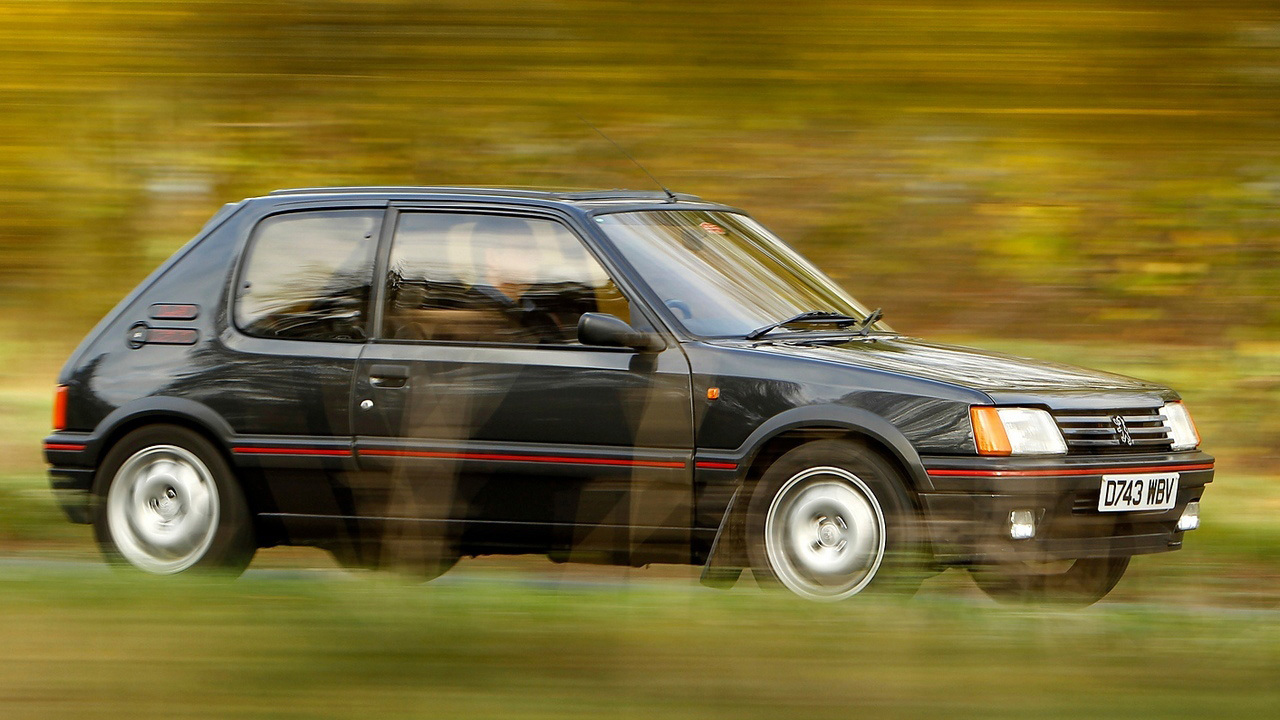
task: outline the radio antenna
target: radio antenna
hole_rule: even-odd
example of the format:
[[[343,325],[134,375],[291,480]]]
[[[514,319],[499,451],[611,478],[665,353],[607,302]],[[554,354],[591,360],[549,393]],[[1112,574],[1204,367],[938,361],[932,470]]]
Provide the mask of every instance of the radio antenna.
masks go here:
[[[673,203],[678,202],[677,196],[663,184],[638,161],[628,152],[596,126],[579,115],[577,118],[597,133],[604,139],[612,145],[622,154],[633,163],[660,188],[667,195],[669,202]]]

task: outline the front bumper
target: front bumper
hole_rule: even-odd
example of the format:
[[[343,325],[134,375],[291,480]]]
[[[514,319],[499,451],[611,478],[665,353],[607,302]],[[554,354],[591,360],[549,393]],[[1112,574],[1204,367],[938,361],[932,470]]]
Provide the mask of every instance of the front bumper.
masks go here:
[[[920,495],[935,556],[942,564],[978,564],[1122,556],[1170,551],[1181,548],[1183,536],[1176,523],[1189,502],[1198,500],[1213,477],[1213,458],[1203,452],[1034,458],[922,457],[934,489]],[[1179,476],[1177,500],[1171,510],[1126,512],[1098,512],[1098,496],[1103,474],[1177,472]],[[1036,519],[1036,536],[1018,541],[1010,537],[1010,514],[1016,510],[1031,510]]]

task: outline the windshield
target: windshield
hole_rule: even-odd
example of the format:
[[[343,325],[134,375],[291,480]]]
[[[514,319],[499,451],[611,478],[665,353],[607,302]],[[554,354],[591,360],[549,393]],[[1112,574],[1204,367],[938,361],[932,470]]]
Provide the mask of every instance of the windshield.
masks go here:
[[[738,213],[703,211],[641,211],[603,215],[596,219],[621,253],[689,333],[705,337],[743,337],[759,328],[812,310],[863,318],[870,313],[818,269],[753,220]],[[817,326],[795,326],[778,333],[813,331]],[[872,327],[885,331],[885,325],[877,324]]]

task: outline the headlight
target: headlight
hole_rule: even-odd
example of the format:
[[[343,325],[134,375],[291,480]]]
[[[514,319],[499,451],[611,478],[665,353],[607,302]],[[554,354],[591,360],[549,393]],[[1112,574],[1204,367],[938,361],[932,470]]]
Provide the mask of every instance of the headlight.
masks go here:
[[[1065,454],[1067,450],[1066,444],[1052,416],[1046,411],[1033,408],[1013,408],[971,407],[970,414],[978,453],[984,455],[1012,455]]]
[[[1181,402],[1171,402],[1165,404],[1162,409],[1166,426],[1169,430],[1172,441],[1172,450],[1184,450],[1193,449],[1198,446],[1200,439],[1197,431],[1189,412]]]

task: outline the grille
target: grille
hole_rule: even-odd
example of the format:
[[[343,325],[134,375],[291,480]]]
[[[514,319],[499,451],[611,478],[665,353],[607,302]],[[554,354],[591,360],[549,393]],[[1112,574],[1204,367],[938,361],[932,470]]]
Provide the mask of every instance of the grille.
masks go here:
[[[1171,449],[1172,440],[1159,408],[1129,408],[1112,410],[1054,411],[1053,415],[1067,444],[1069,452],[1087,454],[1117,453],[1140,451],[1159,451]]]

